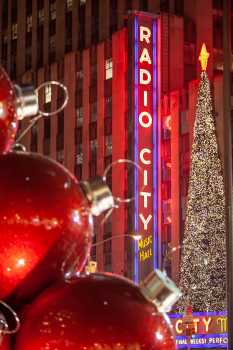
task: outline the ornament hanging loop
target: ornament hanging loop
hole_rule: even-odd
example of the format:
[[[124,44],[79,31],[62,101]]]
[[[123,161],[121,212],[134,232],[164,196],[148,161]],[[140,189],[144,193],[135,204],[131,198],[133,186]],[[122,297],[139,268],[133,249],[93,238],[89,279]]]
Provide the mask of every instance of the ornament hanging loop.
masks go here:
[[[141,174],[143,177],[143,171],[141,167],[135,162],[131,160],[127,159],[118,159],[107,166],[105,170],[102,178],[104,182],[107,182],[107,175],[112,168],[117,165],[122,164],[126,164],[133,165]],[[115,204],[114,208],[115,207],[118,208],[121,203],[128,203],[132,202],[136,199],[135,196],[124,198],[117,196],[113,196]],[[142,187],[139,192],[143,191],[144,186],[142,184]]]
[[[20,326],[20,321],[18,316],[16,313],[9,305],[2,301],[0,301],[0,331],[1,335],[13,334],[17,332],[19,330]]]
[[[68,90],[66,86],[61,83],[57,81],[47,81],[38,86],[35,90],[35,93],[37,97],[37,100],[39,100],[39,93],[42,89],[47,87],[45,86],[51,86],[51,85],[60,87],[63,90],[64,94],[64,101],[62,105],[55,110],[51,112],[46,112],[39,109],[37,110],[38,115],[31,119],[28,126],[25,129],[19,136],[15,142],[15,144],[19,143],[19,142],[32,128],[38,121],[40,119],[43,117],[49,117],[55,115],[59,113],[65,108],[67,104],[69,99]]]
[[[46,117],[47,116],[51,116],[55,115],[59,113],[65,108],[67,104],[69,99],[68,90],[66,86],[61,83],[57,81],[47,81],[38,86],[35,91],[38,97],[39,95],[40,90],[47,87],[48,86],[56,86],[62,89],[64,94],[64,100],[62,105],[60,106],[55,110],[51,112],[46,112],[42,110],[39,109],[39,114]]]

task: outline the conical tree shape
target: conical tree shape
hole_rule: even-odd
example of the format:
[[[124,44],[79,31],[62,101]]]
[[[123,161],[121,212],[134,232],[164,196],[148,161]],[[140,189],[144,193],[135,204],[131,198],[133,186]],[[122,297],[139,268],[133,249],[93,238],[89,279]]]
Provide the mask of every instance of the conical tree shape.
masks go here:
[[[197,103],[196,116],[194,128],[194,137],[191,158],[191,170],[189,184],[189,191],[186,218],[184,238],[182,249],[180,277],[180,287],[183,294],[179,304],[180,311],[184,310],[185,306],[190,305],[193,307],[193,311],[216,311],[225,309],[226,295],[226,243],[225,208],[224,183],[221,162],[219,157],[214,118],[212,111],[212,105],[209,80],[205,70],[201,74]]]

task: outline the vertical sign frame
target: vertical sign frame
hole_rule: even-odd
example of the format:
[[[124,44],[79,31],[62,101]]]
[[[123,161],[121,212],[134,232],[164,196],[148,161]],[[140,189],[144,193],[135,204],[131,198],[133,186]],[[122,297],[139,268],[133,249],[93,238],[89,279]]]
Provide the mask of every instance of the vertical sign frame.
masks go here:
[[[147,13],[136,12],[132,14],[132,19],[131,23],[132,27],[131,32],[132,41],[131,45],[132,49],[132,86],[133,102],[134,148],[134,160],[140,167],[142,171],[139,171],[135,166],[134,175],[134,195],[135,199],[134,210],[134,232],[138,233],[143,237],[139,241],[135,242],[134,267],[134,279],[137,284],[146,277],[151,271],[156,269],[158,264],[158,24],[158,18]]]

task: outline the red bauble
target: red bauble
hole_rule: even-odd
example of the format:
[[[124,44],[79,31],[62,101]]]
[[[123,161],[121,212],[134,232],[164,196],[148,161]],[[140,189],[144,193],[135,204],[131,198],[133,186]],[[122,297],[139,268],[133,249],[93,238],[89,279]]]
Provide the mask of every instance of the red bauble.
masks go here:
[[[174,339],[169,325],[163,315],[159,313],[154,305],[146,300],[138,288],[127,280],[108,274],[93,274],[88,276],[80,277],[72,283],[68,284],[64,283],[46,290],[23,313],[21,328],[16,338],[16,350],[39,350],[43,349],[58,350],[101,350],[105,349],[124,350],[137,350],[141,349],[148,350],[171,350],[175,349]]]
[[[4,336],[3,334],[3,337],[2,342],[0,338],[0,350],[10,350],[10,340],[9,336]],[[0,336],[1,338],[1,334]]]
[[[7,75],[5,71],[0,67],[0,153],[7,152],[10,148],[14,140],[17,130],[18,123],[17,119],[16,106],[16,99],[14,87]]]
[[[47,158],[35,154],[23,153],[9,153],[0,157],[0,254],[0,299],[12,297],[13,304],[29,297],[53,281],[61,277],[63,272],[67,273],[72,269],[79,271],[83,268],[90,250],[92,233],[92,217],[87,209],[87,201],[76,180],[63,166]]]

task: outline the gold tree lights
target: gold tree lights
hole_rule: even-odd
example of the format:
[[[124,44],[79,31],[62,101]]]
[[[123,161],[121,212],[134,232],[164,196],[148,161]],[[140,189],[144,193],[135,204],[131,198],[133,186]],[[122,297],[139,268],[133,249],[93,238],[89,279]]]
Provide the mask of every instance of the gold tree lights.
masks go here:
[[[202,69],[197,101],[193,143],[192,148],[190,178],[184,237],[181,259],[180,282],[180,286],[183,296],[179,304],[180,312],[188,305],[192,305],[194,311],[217,311],[225,309],[226,295],[226,242],[225,219],[225,207],[224,184],[221,162],[219,157],[214,118],[212,110],[212,104],[209,80],[206,71],[209,54],[206,49],[205,43],[203,44],[199,59],[201,62]]]

